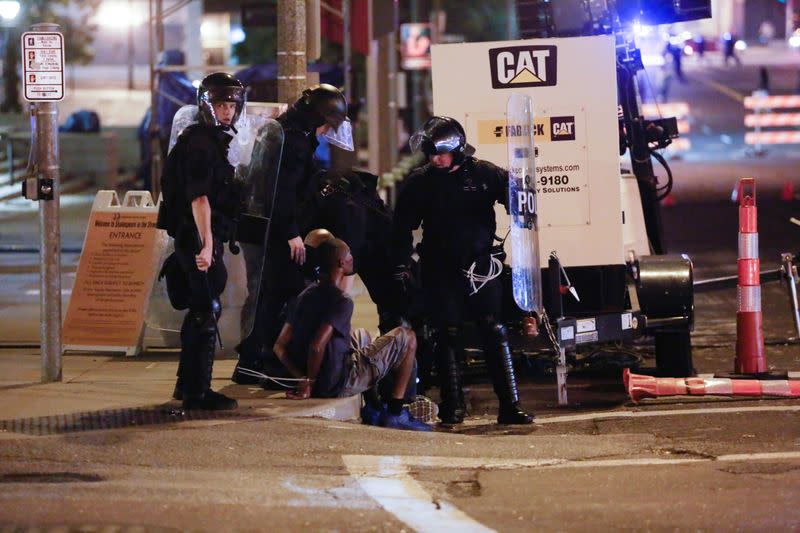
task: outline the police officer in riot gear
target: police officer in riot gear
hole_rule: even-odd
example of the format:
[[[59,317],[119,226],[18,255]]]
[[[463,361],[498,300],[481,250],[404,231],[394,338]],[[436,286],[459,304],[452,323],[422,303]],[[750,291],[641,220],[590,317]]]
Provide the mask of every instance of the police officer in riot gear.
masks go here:
[[[378,176],[367,172],[352,170],[331,170],[318,173],[312,180],[310,190],[303,208],[306,212],[301,229],[326,228],[348,245],[354,258],[355,269],[366,287],[372,300],[376,305],[379,316],[379,328],[381,335],[402,324],[403,306],[403,295],[392,280],[393,264],[390,249],[391,245],[392,213],[377,193]]]
[[[216,340],[219,336],[217,325],[221,310],[219,298],[228,278],[223,259],[223,244],[230,239],[242,200],[242,192],[234,177],[234,169],[228,161],[227,156],[233,125],[245,110],[245,89],[237,79],[227,73],[214,73],[203,79],[197,91],[198,123],[187,127],[180,135],[167,160],[161,182],[163,194],[158,225],[174,238],[176,267],[167,273],[167,285],[178,286],[181,280],[185,283],[187,312],[181,328],[181,348],[176,395],[182,398],[184,408],[216,410],[237,408],[237,401],[210,389]]]
[[[466,410],[461,381],[460,360],[460,325],[467,317],[475,320],[481,332],[486,363],[499,403],[498,424],[530,424],[534,418],[519,407],[519,396],[505,327],[500,321],[502,309],[502,289],[500,279],[481,279],[482,284],[468,278],[475,273],[488,274],[492,269],[491,249],[496,228],[494,208],[495,201],[507,205],[508,172],[491,163],[471,157],[463,127],[454,118],[433,116],[410,140],[412,150],[420,150],[428,157],[429,163],[410,174],[399,194],[394,215],[393,239],[397,279],[406,279],[412,251],[412,231],[423,224],[422,242],[419,248],[422,288],[425,299],[425,312],[434,330],[435,355],[440,381],[441,400],[439,416],[444,424],[462,423]]]
[[[306,89],[288,110],[277,118],[284,131],[284,142],[268,241],[260,293],[258,297],[253,331],[238,345],[239,361],[232,377],[233,381],[241,384],[258,382],[257,378],[253,378],[239,371],[239,367],[260,371],[264,369],[264,363],[283,325],[283,309],[287,301],[301,292],[304,287],[302,266],[305,261],[305,249],[298,220],[300,207],[309,188],[309,181],[316,173],[318,169],[313,157],[318,144],[317,135],[324,135],[331,143],[341,146],[349,144],[352,150],[352,137],[347,115],[347,103],[341,91],[331,85],[321,84]]]

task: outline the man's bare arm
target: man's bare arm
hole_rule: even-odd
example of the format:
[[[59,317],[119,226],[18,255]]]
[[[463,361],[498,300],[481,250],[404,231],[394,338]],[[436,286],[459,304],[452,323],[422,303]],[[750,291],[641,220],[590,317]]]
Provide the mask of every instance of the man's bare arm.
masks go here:
[[[211,207],[207,196],[201,196],[194,199],[191,204],[192,212],[195,224],[197,228],[201,242],[201,249],[199,253],[196,257],[196,264],[199,270],[203,272],[207,271],[211,265],[213,253],[213,237],[211,229]]]
[[[291,324],[285,323],[273,348],[273,351],[276,356],[288,371],[296,378],[301,378],[305,376],[301,369],[297,367],[288,355],[288,346],[291,340],[293,331]]]
[[[309,346],[308,361],[307,365],[308,373],[308,379],[314,381],[316,378],[322,363],[326,347],[333,335],[333,327],[329,324],[322,324],[319,328],[314,338]]]

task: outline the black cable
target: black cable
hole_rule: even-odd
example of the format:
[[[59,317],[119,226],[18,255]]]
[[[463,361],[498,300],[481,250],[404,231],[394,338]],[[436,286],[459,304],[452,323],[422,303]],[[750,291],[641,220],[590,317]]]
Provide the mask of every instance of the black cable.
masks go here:
[[[657,188],[657,191],[666,191],[656,197],[659,202],[660,201],[670,194],[673,187],[673,175],[671,170],[668,164],[664,158],[661,154],[654,150],[650,150],[650,155],[656,159],[663,166],[667,173],[668,182],[664,186]]]

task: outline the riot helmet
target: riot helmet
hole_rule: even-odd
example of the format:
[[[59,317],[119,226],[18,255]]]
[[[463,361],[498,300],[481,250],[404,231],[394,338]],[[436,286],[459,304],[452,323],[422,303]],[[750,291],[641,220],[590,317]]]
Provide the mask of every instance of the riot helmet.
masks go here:
[[[238,79],[228,73],[218,72],[207,76],[200,82],[197,92],[198,120],[204,124],[212,126],[221,126],[227,129],[235,124],[243,114],[246,102],[246,96],[245,89]],[[235,102],[236,110],[230,125],[226,125],[220,122],[216,116],[213,105],[220,102]]]
[[[466,155],[470,155],[474,150],[467,144],[465,131],[459,122],[452,118],[441,116],[433,116],[408,140],[412,152],[419,150],[428,157],[441,154],[449,153],[453,155],[453,166],[460,164]]]
[[[334,129],[338,129],[341,124],[347,120],[347,102],[341,91],[329,84],[319,84],[306,89],[292,106],[304,116],[307,125],[315,129],[327,123]]]

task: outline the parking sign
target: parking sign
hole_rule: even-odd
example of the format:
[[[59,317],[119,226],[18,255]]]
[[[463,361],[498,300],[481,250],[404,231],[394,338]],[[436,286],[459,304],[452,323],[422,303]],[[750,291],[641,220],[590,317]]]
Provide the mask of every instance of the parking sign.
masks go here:
[[[64,54],[63,35],[58,32],[24,32],[22,36],[22,55],[24,98],[29,101],[61,101],[64,97]]]

